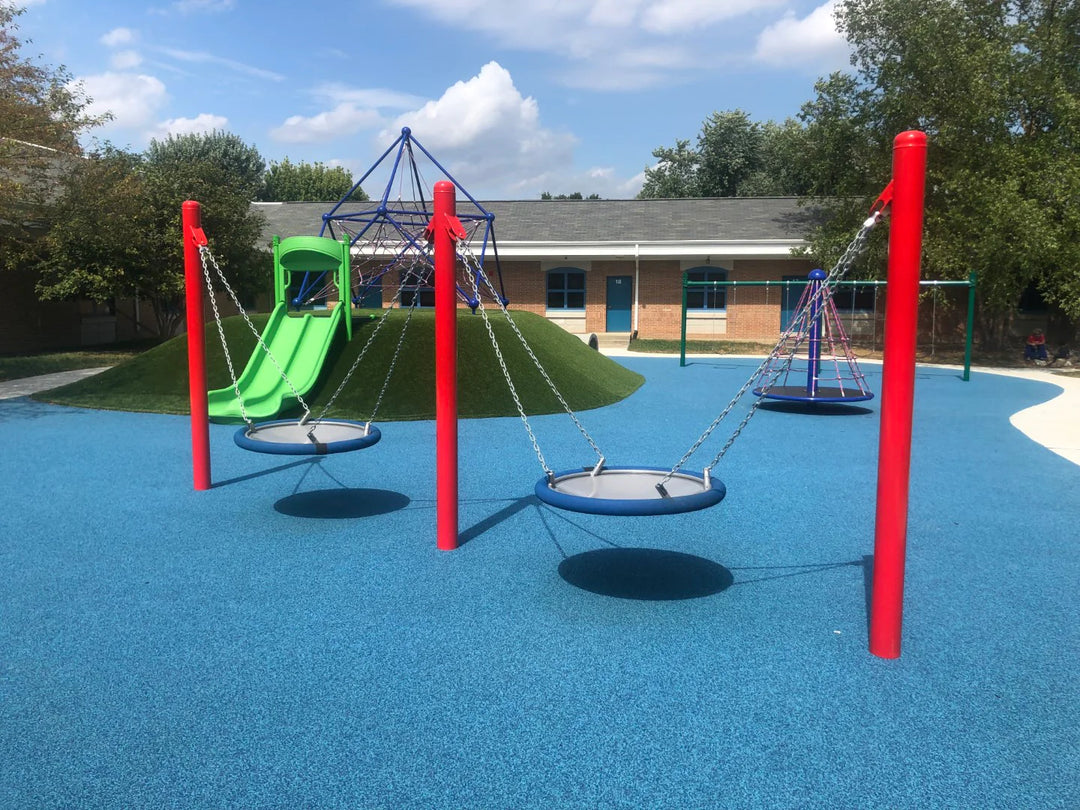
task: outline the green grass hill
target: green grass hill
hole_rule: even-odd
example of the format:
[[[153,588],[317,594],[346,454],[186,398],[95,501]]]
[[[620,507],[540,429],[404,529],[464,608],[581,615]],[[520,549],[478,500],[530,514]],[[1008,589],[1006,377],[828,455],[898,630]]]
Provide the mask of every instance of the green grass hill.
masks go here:
[[[100,374],[36,396],[43,401],[79,407],[181,414],[189,411],[186,335],[147,351]],[[574,411],[606,406],[628,396],[642,384],[643,378],[588,347],[585,343],[539,316],[517,311],[511,315],[549,376]],[[481,317],[465,311],[458,316],[458,408],[461,417],[513,416],[518,414]],[[434,312],[421,310],[414,314],[378,415],[379,420],[409,420],[435,417]],[[396,310],[391,313],[328,415],[351,419],[368,419],[385,377],[408,312]],[[502,314],[490,314],[493,328],[525,409],[530,414],[561,412],[562,408]],[[316,388],[305,397],[317,415],[354,364],[376,325],[374,318],[354,314],[354,338],[334,348]],[[237,375],[241,372],[258,341],[240,316],[222,322]],[[232,385],[215,324],[209,323],[206,330],[208,388],[213,389]],[[251,316],[256,327],[262,330],[268,315]]]

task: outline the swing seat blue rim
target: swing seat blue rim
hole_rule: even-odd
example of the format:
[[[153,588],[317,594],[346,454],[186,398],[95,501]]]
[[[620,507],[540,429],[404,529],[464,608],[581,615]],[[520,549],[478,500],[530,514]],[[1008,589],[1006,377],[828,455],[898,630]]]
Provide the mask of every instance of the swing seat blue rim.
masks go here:
[[[346,452],[367,448],[377,443],[381,438],[381,431],[375,426],[365,427],[365,423],[343,420],[324,419],[301,426],[297,420],[279,420],[241,427],[234,435],[234,441],[241,448],[259,453],[288,455],[321,455]],[[315,433],[309,438],[308,433],[311,424],[315,424]]]
[[[726,495],[726,486],[718,479],[712,477],[707,486],[703,475],[679,471],[665,485],[670,497],[663,497],[655,487],[670,473],[670,468],[614,466],[605,468],[593,478],[591,469],[577,469],[555,473],[553,484],[545,477],[538,481],[534,489],[537,498],[548,505],[565,510],[599,515],[630,516],[668,515],[704,509],[718,504]]]
[[[837,404],[861,402],[872,400],[875,394],[869,392],[858,393],[856,389],[849,393],[842,389],[831,387],[823,387],[818,389],[818,394],[814,396],[809,395],[805,387],[788,386],[780,387],[775,386],[767,389],[755,388],[752,394],[767,399],[807,403],[833,403]]]

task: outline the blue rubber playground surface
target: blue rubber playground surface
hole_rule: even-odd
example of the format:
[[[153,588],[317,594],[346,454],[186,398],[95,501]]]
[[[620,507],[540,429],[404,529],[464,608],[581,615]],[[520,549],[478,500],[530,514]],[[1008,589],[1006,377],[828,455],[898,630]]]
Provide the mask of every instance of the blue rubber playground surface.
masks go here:
[[[464,421],[460,427],[462,548],[449,554],[435,549],[434,425],[383,422],[381,443],[362,452],[302,459],[246,453],[232,443],[233,426],[212,426],[214,488],[192,489],[187,418],[71,409],[20,399],[0,402],[0,471],[4,485],[0,541],[0,808],[699,808],[726,807],[928,808],[1076,808],[1078,799],[1080,695],[1080,468],[1024,437],[1008,416],[1059,393],[1051,384],[975,372],[967,384],[953,370],[920,368],[917,379],[903,656],[881,660],[867,652],[879,401],[850,413],[761,410],[717,467],[728,497],[713,509],[673,516],[616,518],[555,511],[531,495],[541,470],[518,418]],[[646,386],[621,403],[580,416],[612,464],[673,465],[757,366],[753,360],[709,360],[681,368],[673,358],[621,360],[647,377]],[[590,463],[591,452],[567,418],[532,419],[546,459],[555,470]],[[870,387],[880,389],[880,367],[870,367]],[[698,469],[720,448],[710,442]]]

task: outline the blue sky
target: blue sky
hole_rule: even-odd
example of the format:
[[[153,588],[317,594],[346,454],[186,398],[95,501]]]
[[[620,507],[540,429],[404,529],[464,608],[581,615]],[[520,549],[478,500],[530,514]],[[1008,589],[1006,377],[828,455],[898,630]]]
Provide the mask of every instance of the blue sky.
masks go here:
[[[315,161],[345,166],[358,178],[406,126],[477,198],[534,200],[543,191],[627,198],[637,194],[654,148],[697,137],[702,121],[714,111],[741,108],[759,122],[796,116],[818,77],[847,66],[847,46],[835,31],[830,0],[430,0],[16,0],[28,10],[19,20],[20,36],[33,41],[24,51],[68,68],[94,100],[95,111],[110,110],[116,119],[94,135],[140,151],[156,136],[220,128],[236,133],[270,160]]]

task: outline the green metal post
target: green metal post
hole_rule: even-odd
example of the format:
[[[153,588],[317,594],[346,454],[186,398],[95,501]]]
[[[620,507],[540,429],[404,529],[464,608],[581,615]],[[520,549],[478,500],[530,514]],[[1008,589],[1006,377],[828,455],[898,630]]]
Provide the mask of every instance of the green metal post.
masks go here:
[[[970,372],[972,352],[977,275],[974,271],[969,274],[967,325],[966,323],[965,344],[964,369],[962,379],[964,381],[970,381]]]
[[[681,326],[680,353],[680,367],[685,367],[686,363],[687,318],[687,272],[684,272],[682,278]]]
[[[339,305],[345,309],[343,317],[345,324],[347,342],[352,340],[351,289],[351,271],[350,248],[348,239],[342,238],[341,243],[342,252],[338,274],[336,281],[339,291]]]
[[[282,303],[285,299],[285,291],[283,288],[283,272],[280,265],[279,258],[280,236],[274,235],[272,240],[273,256],[274,298],[275,305]]]

